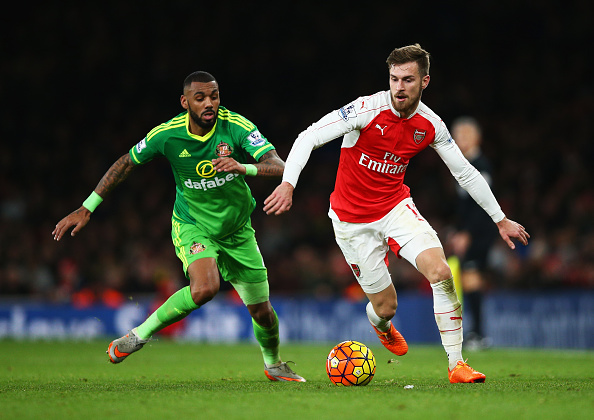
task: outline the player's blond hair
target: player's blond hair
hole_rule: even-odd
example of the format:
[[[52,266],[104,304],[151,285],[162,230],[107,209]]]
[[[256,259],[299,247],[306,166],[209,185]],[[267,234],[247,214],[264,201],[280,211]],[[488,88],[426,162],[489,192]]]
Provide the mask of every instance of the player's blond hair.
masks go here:
[[[420,46],[417,42],[416,44],[394,49],[387,58],[386,62],[390,68],[394,65],[404,64],[411,62],[417,62],[421,78],[429,74],[430,60],[430,54]]]

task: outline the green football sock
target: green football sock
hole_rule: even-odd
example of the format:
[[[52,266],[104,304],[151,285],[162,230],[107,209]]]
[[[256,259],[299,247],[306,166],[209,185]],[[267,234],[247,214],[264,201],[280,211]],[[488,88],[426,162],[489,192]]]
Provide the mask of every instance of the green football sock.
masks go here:
[[[268,365],[278,364],[281,360],[279,350],[280,345],[279,332],[279,324],[277,315],[273,308],[274,318],[274,323],[270,328],[265,328],[261,326],[252,319],[254,335],[260,346],[264,361]]]
[[[184,318],[195,309],[200,308],[194,302],[191,295],[190,287],[186,286],[175,293],[162,305],[148,317],[146,321],[137,327],[137,333],[140,339],[148,339],[155,333],[168,326]]]

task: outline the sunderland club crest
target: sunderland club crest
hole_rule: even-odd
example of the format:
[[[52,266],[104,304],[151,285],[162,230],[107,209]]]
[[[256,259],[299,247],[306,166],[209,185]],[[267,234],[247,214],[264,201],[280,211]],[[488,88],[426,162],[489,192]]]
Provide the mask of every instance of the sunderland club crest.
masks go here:
[[[414,136],[414,140],[416,144],[420,144],[424,139],[426,134],[426,131],[415,129]]]
[[[190,255],[193,255],[204,251],[205,249],[206,251],[206,246],[200,243],[194,242],[193,242],[190,248]]]
[[[226,157],[232,154],[233,150],[231,146],[228,143],[222,142],[216,146],[216,152],[217,156],[222,157]]]

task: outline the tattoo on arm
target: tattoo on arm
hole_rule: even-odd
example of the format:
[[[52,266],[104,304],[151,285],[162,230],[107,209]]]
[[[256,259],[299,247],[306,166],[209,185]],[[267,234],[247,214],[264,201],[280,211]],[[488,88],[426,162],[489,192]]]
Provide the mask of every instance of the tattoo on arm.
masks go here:
[[[102,197],[104,197],[123,181],[124,181],[136,166],[132,161],[128,153],[121,157],[112,165],[99,182],[94,191]]]
[[[257,167],[258,171],[258,176],[280,177],[283,175],[285,163],[277,154],[276,150],[271,150],[263,155],[255,166]]]

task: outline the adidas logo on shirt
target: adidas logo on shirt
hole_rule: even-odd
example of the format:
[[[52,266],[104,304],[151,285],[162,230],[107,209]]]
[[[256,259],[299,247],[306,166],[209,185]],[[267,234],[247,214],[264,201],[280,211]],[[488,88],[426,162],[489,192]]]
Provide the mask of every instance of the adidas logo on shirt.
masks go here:
[[[184,149],[179,155],[179,157],[191,157],[191,154],[186,150],[188,149]]]

